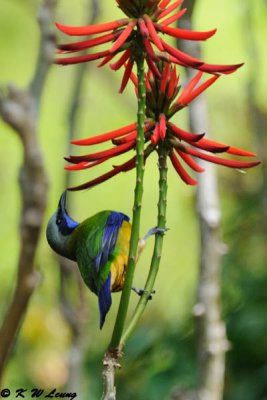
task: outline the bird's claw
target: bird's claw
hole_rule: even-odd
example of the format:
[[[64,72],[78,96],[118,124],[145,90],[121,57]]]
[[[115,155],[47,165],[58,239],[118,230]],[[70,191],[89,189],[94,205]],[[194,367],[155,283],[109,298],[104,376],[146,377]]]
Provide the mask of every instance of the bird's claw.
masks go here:
[[[143,294],[147,294],[148,296],[148,300],[152,300],[152,294],[155,294],[155,290],[154,290],[150,292],[148,292],[148,291],[144,289],[140,289],[133,287],[132,286],[132,290],[136,293],[141,297]]]
[[[168,228],[162,228],[158,227],[154,227],[148,230],[148,231],[143,238],[144,241],[149,237],[153,235],[158,234],[158,233],[163,234],[170,229]]]

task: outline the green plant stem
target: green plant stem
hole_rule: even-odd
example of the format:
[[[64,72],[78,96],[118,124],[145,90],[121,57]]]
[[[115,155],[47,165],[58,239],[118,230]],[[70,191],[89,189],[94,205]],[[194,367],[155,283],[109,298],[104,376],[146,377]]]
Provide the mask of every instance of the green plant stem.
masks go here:
[[[163,243],[164,235],[163,233],[157,233],[155,237],[155,241],[153,254],[152,258],[148,277],[145,286],[144,292],[139,301],[132,317],[129,325],[123,335],[121,341],[120,348],[122,348],[131,334],[135,328],[138,322],[144,311],[154,286],[160,263]],[[158,213],[157,225],[159,228],[166,229],[166,218],[167,196],[167,149],[162,146],[161,145],[158,151],[159,159],[159,190]]]
[[[131,238],[130,242],[129,257],[125,282],[121,297],[120,303],[112,337],[109,348],[112,350],[118,349],[123,331],[128,309],[132,285],[135,269],[137,252],[139,239],[141,212],[141,208],[143,192],[144,162],[144,124],[145,118],[146,96],[144,66],[144,58],[142,54],[137,60],[138,94],[137,132],[138,134],[136,149],[136,181],[134,201]]]

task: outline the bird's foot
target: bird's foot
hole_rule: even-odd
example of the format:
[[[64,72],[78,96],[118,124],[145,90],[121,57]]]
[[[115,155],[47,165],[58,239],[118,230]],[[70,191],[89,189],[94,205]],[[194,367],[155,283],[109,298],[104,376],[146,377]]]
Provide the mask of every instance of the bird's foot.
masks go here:
[[[169,228],[164,228],[154,227],[150,229],[149,229],[147,233],[145,234],[143,238],[139,240],[139,252],[141,252],[145,246],[146,245],[146,241],[149,237],[153,235],[160,234],[164,235],[165,232],[169,230]]]
[[[147,291],[144,289],[140,289],[133,287],[132,286],[132,290],[136,293],[141,297],[143,294],[147,294],[148,296],[148,300],[152,300],[152,295],[155,294],[155,290],[151,291],[152,292]]]
[[[154,227],[150,229],[149,229],[147,233],[146,233],[142,239],[144,241],[146,241],[147,238],[151,236],[157,234],[161,234],[163,235],[167,230],[168,232],[169,228],[164,228]]]

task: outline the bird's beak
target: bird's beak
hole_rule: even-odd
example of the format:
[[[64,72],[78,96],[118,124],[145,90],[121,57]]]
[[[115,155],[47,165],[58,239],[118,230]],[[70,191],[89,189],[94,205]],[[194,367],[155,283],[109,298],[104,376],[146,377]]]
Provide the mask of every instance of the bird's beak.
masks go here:
[[[60,208],[63,213],[67,212],[66,211],[66,203],[67,191],[65,190],[62,194],[59,201],[58,208]]]

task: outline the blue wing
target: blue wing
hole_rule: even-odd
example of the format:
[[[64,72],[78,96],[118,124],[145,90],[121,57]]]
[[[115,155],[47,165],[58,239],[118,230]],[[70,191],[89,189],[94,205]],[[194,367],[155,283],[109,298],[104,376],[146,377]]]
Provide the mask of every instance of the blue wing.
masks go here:
[[[107,263],[110,255],[113,253],[115,247],[119,232],[121,226],[124,220],[129,221],[129,217],[122,213],[116,212],[111,212],[107,219],[102,239],[101,249],[97,256],[95,260],[95,266],[98,272],[100,273]],[[100,315],[100,330],[105,322],[106,313],[108,312],[112,302],[111,297],[110,286],[111,276],[111,272],[109,272],[107,277],[100,289],[98,293],[98,299]]]
[[[110,272],[108,278],[100,290],[98,294],[98,301],[100,316],[100,328],[101,330],[104,324],[106,315],[108,312],[110,308],[112,302],[111,298],[110,285],[111,278],[111,274]]]

